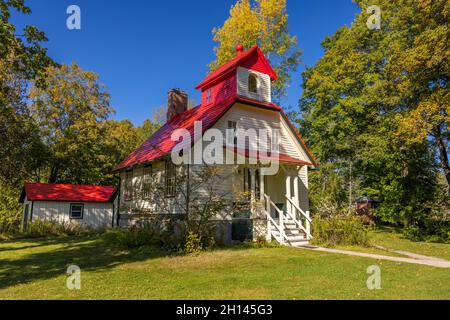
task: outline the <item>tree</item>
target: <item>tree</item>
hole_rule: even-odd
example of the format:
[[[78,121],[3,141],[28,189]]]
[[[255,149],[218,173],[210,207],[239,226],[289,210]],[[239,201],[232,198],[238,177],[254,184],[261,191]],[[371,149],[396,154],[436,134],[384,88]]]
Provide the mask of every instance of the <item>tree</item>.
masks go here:
[[[286,0],[239,0],[231,9],[229,17],[221,28],[217,28],[213,29],[214,41],[219,44],[214,48],[216,59],[210,66],[211,71],[215,69],[235,56],[235,48],[237,44],[241,44],[248,48],[256,44],[258,44],[263,52],[271,63],[280,78],[273,84],[273,95],[275,100],[280,100],[281,97],[286,94],[286,88],[291,78],[291,73],[296,71],[300,62],[301,52],[297,47],[297,37],[289,35],[288,26],[288,15],[286,9]]]
[[[53,62],[46,56],[46,49],[39,44],[46,40],[45,35],[36,28],[31,26],[25,27],[22,35],[17,35],[15,26],[9,22],[10,18],[10,10],[14,9],[26,15],[32,11],[25,5],[23,0],[0,0],[0,145],[0,182],[12,186],[18,186],[28,177],[37,175],[37,170],[46,152],[40,140],[39,131],[30,117],[26,104],[27,92],[30,82],[43,72],[46,67]]]
[[[319,183],[326,178],[326,174],[333,173],[348,181],[346,191],[350,197],[350,186],[356,186],[357,195],[377,196],[384,201],[379,211],[384,220],[412,224],[423,218],[429,211],[438,187],[437,176],[435,139],[428,139],[435,128],[441,128],[441,137],[446,132],[445,125],[448,119],[443,88],[448,89],[444,53],[442,42],[443,28],[447,28],[443,22],[442,2],[404,0],[393,2],[387,0],[378,2],[382,13],[381,30],[369,30],[366,25],[367,19],[366,9],[374,3],[364,0],[358,0],[358,4],[362,10],[350,27],[342,27],[332,36],[326,38],[322,44],[326,52],[314,67],[308,68],[303,75],[304,91],[300,103],[301,117],[297,120],[308,143],[312,146],[313,152],[328,171],[317,174]],[[416,58],[413,53],[426,51],[419,43],[427,28],[440,29],[430,38],[435,40],[436,51]],[[422,67],[416,67],[419,60]],[[417,121],[420,117],[427,121]],[[341,207],[346,206],[341,199]]]
[[[103,143],[106,132],[105,121],[113,110],[110,106],[109,94],[104,91],[104,86],[98,83],[98,76],[91,72],[82,70],[77,64],[59,66],[47,68],[45,77],[39,79],[43,84],[42,88],[35,85],[30,91],[30,109],[34,120],[41,129],[44,142],[48,147],[50,154],[48,166],[49,170],[48,182],[53,183],[59,182],[78,183],[101,183],[105,161],[108,162],[108,155],[103,152],[104,148]]]

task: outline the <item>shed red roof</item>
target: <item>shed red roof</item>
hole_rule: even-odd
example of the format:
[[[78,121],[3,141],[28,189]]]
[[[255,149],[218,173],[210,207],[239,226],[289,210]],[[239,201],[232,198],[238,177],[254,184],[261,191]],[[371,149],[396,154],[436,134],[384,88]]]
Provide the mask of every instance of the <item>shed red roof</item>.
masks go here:
[[[59,201],[82,202],[108,202],[112,201],[113,196],[117,190],[111,186],[80,185],[62,184],[27,183],[26,183],[22,192],[20,202],[23,202],[26,196],[29,201]]]

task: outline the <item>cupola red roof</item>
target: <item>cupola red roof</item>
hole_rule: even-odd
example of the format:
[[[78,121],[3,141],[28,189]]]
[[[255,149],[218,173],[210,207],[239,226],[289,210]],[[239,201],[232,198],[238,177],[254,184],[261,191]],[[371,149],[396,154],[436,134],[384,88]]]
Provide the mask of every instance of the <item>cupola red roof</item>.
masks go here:
[[[201,89],[210,84],[216,81],[221,79],[225,76],[234,71],[241,66],[245,67],[249,69],[254,69],[257,65],[260,69],[255,71],[262,71],[270,76],[271,81],[277,80],[277,76],[275,72],[272,68],[262,52],[258,46],[256,45],[245,52],[242,45],[238,45],[236,49],[237,53],[236,57],[235,57],[212,72],[200,83],[196,87],[196,89]]]

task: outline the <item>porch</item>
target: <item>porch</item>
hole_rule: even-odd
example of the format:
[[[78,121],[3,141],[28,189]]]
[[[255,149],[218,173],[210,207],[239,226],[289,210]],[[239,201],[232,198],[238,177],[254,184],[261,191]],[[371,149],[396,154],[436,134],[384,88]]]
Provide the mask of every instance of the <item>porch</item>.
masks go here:
[[[273,175],[263,175],[264,169],[260,166],[246,166],[241,168],[244,172],[244,188],[249,191],[252,211],[252,217],[254,222],[253,231],[254,237],[263,236],[269,241],[276,240],[281,244],[293,246],[297,245],[306,244],[312,239],[311,230],[311,220],[309,212],[308,191],[308,168],[305,164],[304,166],[285,164],[281,164],[277,174]]]

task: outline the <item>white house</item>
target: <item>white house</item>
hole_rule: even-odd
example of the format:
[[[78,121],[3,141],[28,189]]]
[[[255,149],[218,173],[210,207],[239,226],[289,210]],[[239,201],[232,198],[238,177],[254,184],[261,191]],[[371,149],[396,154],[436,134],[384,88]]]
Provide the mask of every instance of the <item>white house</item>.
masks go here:
[[[20,199],[20,203],[23,203],[23,217],[22,221],[24,226],[36,220],[57,222],[67,224],[78,224],[85,227],[96,228],[107,228],[113,226],[113,215],[115,209],[116,191],[115,187],[101,186],[78,185],[58,184],[28,183],[24,186]]]
[[[246,159],[245,163],[220,164],[226,173],[220,183],[220,187],[231,192],[235,190],[249,191],[251,195],[250,200],[256,209],[245,219],[249,222],[251,231],[246,237],[252,238],[263,236],[269,240],[274,239],[286,245],[304,244],[312,238],[308,196],[308,169],[318,167],[313,157],[295,128],[291,123],[282,108],[271,102],[271,84],[278,77],[260,50],[257,46],[245,51],[242,46],[237,46],[237,56],[207,76],[195,89],[201,90],[201,105],[188,110],[188,95],[180,90],[169,91],[167,122],[161,129],[113,170],[120,176],[118,208],[117,214],[114,220],[116,226],[129,226],[140,217],[139,209],[153,209],[156,202],[165,200],[151,194],[151,188],[157,181],[165,185],[165,197],[169,199],[177,196],[174,192],[177,182],[178,167],[173,163],[172,153],[178,146],[178,141],[174,141],[173,136],[177,129],[182,129],[190,135],[190,142],[184,145],[183,151],[187,150],[190,156],[203,138],[214,128],[226,137],[230,130],[236,134],[223,145],[227,154],[231,152]],[[225,241],[236,240],[237,221],[244,219],[240,216],[218,216],[216,220]],[[268,138],[257,135],[249,137],[249,143],[243,146],[235,144],[240,132],[251,132],[251,129],[269,131]],[[267,173],[267,163],[263,163],[260,149],[263,144],[270,150],[271,163],[277,162],[278,171]],[[175,215],[183,213],[174,205],[170,213]],[[196,134],[196,126],[199,122],[202,126],[201,134]],[[201,164],[197,164],[190,169],[195,171]]]

